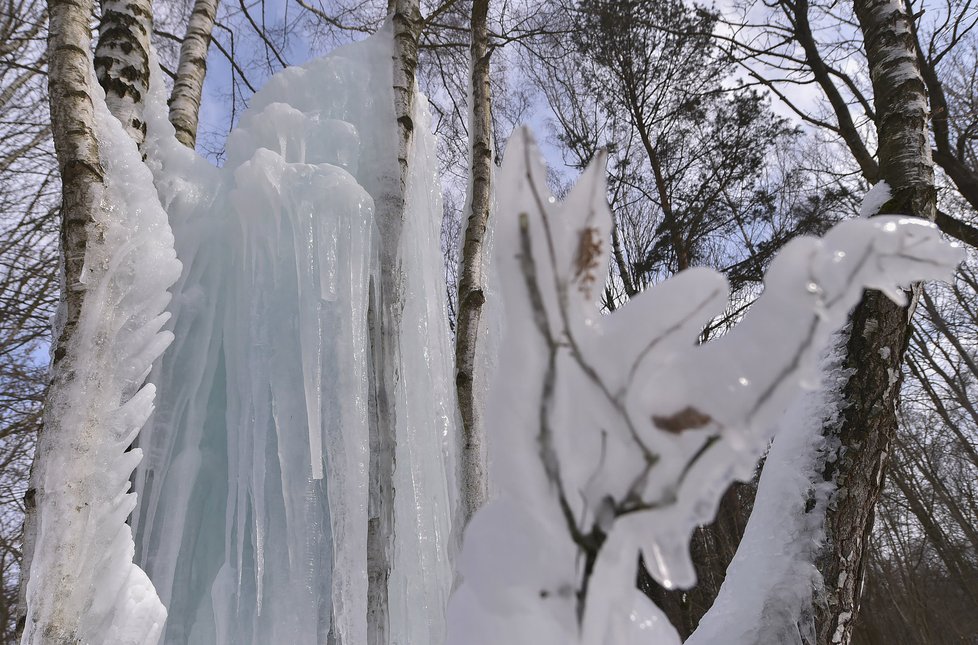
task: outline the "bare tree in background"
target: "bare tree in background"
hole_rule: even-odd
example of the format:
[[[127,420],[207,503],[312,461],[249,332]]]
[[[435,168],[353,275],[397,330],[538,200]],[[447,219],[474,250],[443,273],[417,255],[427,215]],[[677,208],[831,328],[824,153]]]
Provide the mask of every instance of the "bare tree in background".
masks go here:
[[[922,293],[921,305],[907,352],[908,377],[903,389],[899,429],[894,444],[894,452],[870,548],[864,609],[854,631],[853,642],[862,645],[881,645],[902,640],[923,643],[965,643],[978,634],[978,624],[973,609],[978,603],[978,442],[978,413],[974,405],[978,374],[973,348],[978,340],[978,318],[973,295],[977,286],[974,264],[966,264],[950,287],[930,287]]]
[[[0,269],[0,642],[14,642],[22,550],[21,540],[26,488],[35,439],[41,420],[41,404],[47,380],[46,361],[51,319],[57,295],[58,192],[60,185],[51,137],[47,100],[45,43],[47,17],[45,3],[33,0],[6,3],[0,17],[0,112],[4,115],[0,125]]]
[[[799,229],[815,232],[822,224],[814,217],[804,218],[800,204],[776,203],[800,186],[790,154],[781,156],[785,169],[779,177],[766,166],[770,157],[800,141],[788,123],[774,116],[760,95],[730,82],[731,67],[712,38],[718,16],[681,3],[611,2],[592,0],[571,5],[567,8],[570,37],[542,38],[535,59],[535,78],[555,115],[556,136],[571,167],[583,167],[602,146],[609,149],[610,198],[616,219],[611,241],[614,277],[603,300],[611,308],[647,287],[691,265],[710,265],[727,271],[736,289],[758,282],[765,259]]]

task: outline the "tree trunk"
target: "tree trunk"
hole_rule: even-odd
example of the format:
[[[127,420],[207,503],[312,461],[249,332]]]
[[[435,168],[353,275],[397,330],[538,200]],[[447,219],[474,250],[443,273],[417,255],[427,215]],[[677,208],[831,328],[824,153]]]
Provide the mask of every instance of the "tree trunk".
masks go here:
[[[809,18],[809,4],[807,0],[790,1],[782,0],[781,7],[792,22],[794,36],[805,52],[806,62],[815,80],[823,90],[836,118],[837,128],[833,128],[846,144],[860,168],[861,174],[869,183],[874,184],[880,180],[880,169],[877,161],[869,151],[850,111],[849,106],[833,80],[832,71],[822,57]],[[948,136],[948,107],[943,87],[932,64],[927,60],[920,45],[917,30],[913,31],[913,41],[919,66],[929,96],[935,145],[933,152],[935,162],[942,167],[961,194],[974,207],[978,208],[978,176],[950,147]],[[937,210],[935,222],[944,233],[971,246],[978,247],[978,228]]]
[[[460,443],[460,517],[464,526],[488,498],[486,450],[479,406],[474,390],[477,348],[485,298],[485,238],[492,205],[492,130],[488,20],[489,0],[474,0],[472,4],[470,53],[471,75],[471,101],[469,131],[470,145],[471,181],[458,292],[458,313],[456,329],[456,387],[462,425],[462,435]]]
[[[195,0],[184,39],[181,46],[176,78],[169,102],[169,119],[176,131],[176,139],[191,149],[195,148],[201,99],[207,64],[207,55],[215,22],[218,0]]]
[[[151,0],[103,0],[99,40],[96,48],[94,62],[99,82],[105,91],[107,104],[112,114],[118,118],[127,132],[140,148],[145,138],[146,127],[143,117],[143,103],[149,87],[149,52],[153,21]]]
[[[405,206],[405,198],[414,128],[415,77],[418,59],[418,43],[422,27],[419,0],[389,0],[388,10],[393,31],[393,96],[398,140],[397,153],[398,176],[375,202],[378,213],[380,240],[380,285],[372,285],[372,296],[368,315],[372,345],[375,397],[370,423],[367,558],[368,589],[367,608],[368,645],[387,645],[390,639],[388,589],[393,551],[394,517],[394,495],[393,482],[396,441],[395,390],[401,376],[398,372],[400,351],[398,339],[403,309],[403,272],[399,249]]]
[[[845,645],[850,642],[853,624],[858,612],[866,549],[885,473],[886,459],[896,428],[896,401],[900,390],[902,357],[908,341],[908,308],[894,304],[879,292],[869,291],[853,314],[843,369],[853,373],[843,390],[843,408],[840,421],[825,432],[841,446],[841,455],[826,466],[825,477],[835,479],[838,488],[826,518],[827,540],[820,567],[825,582],[826,602],[818,610],[818,645]],[[854,0],[855,11],[863,33],[875,97],[879,151],[880,178],[890,186],[892,198],[881,208],[881,213],[913,215],[935,220],[934,172],[929,143],[926,89],[914,53],[908,14],[903,3],[886,0]]]
[[[100,162],[99,145],[95,135],[95,118],[88,53],[91,45],[90,17],[94,8],[92,0],[49,0],[48,61],[49,98],[53,137],[62,183],[61,227],[62,271],[62,293],[56,321],[52,374],[45,405],[49,407],[57,394],[72,377],[72,365],[66,364],[67,348],[78,322],[85,288],[81,280],[87,242],[87,226],[92,220],[92,210],[102,199],[104,172]],[[24,631],[26,617],[26,592],[36,539],[37,505],[36,495],[38,467],[35,458],[29,486],[25,494],[25,516],[17,624],[18,636]],[[49,426],[44,432],[57,431]]]

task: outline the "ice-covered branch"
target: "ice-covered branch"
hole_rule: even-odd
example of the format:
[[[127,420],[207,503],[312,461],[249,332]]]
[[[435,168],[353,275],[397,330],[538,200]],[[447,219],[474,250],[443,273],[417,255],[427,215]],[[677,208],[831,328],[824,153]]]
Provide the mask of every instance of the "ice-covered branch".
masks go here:
[[[788,244],[770,266],[764,292],[742,322],[719,340],[698,345],[699,331],[728,304],[725,277],[709,269],[686,270],[608,316],[601,316],[595,302],[604,280],[610,224],[601,159],[590,167],[562,205],[548,194],[543,165],[528,133],[513,135],[500,176],[501,195],[496,243],[507,321],[498,375],[488,410],[492,472],[501,496],[476,516],[467,533],[461,564],[464,579],[450,610],[450,643],[579,643],[678,642],[663,616],[634,588],[640,553],[657,582],[668,588],[695,583],[687,542],[694,527],[712,519],[720,496],[732,480],[749,478],[779,419],[806,380],[815,379],[817,356],[866,288],[878,288],[897,301],[905,297],[899,287],[915,280],[945,278],[961,256],[942,241],[933,225],[913,218],[885,217],[847,221],[833,228],[823,239],[799,238]]]

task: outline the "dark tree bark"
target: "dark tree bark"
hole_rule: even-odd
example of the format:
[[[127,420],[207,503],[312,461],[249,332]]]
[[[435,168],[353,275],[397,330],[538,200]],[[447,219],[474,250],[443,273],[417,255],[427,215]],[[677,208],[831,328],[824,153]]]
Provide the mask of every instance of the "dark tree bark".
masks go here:
[[[838,489],[826,515],[827,542],[820,565],[825,584],[825,598],[817,613],[817,636],[819,645],[849,644],[858,608],[865,567],[865,555],[874,517],[874,509],[882,489],[888,455],[897,426],[896,406],[901,380],[901,363],[908,339],[908,308],[896,305],[879,292],[870,291],[853,313],[843,369],[853,371],[843,391],[842,417],[839,424],[825,430],[843,448],[837,460],[828,463],[823,476],[836,480]],[[873,87],[879,147],[879,177],[889,185],[892,197],[881,209],[881,213],[916,215],[934,221],[936,193],[929,138],[926,88],[915,55],[909,17],[904,4],[884,0],[854,0],[854,6],[864,38]]]

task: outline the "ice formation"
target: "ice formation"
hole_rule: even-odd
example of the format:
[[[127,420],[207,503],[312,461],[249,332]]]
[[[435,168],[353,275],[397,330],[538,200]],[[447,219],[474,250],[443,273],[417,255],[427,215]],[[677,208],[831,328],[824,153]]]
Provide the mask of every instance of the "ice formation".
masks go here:
[[[80,315],[65,357],[58,366],[45,411],[45,431],[40,435],[34,477],[38,498],[35,545],[27,591],[27,620],[22,643],[68,642],[143,645],[157,641],[167,613],[143,570],[133,564],[133,538],[126,520],[137,500],[130,491],[130,475],[142,456],[139,449],[127,450],[153,409],[154,387],[144,382],[152,363],[172,340],[172,333],[160,330],[166,321],[167,290],[181,273],[166,215],[158,203],[151,174],[142,163],[135,144],[109,112],[97,83],[92,82],[96,134],[104,173],[103,200],[93,209],[82,279],[86,289]]]
[[[52,390],[50,426],[37,449],[47,457],[35,478],[41,496],[25,643],[36,642],[38,625],[56,624],[85,643],[237,645],[277,643],[367,645],[369,628],[367,546],[371,481],[369,443],[381,389],[392,398],[395,440],[387,631],[391,644],[438,645],[447,637],[455,645],[677,644],[676,632],[634,584],[638,552],[666,588],[693,582],[687,547],[692,527],[712,517],[719,494],[733,478],[747,478],[802,377],[811,377],[818,350],[867,285],[900,297],[896,283],[946,275],[955,261],[931,227],[905,218],[878,218],[843,223],[822,239],[793,241],[773,263],[765,292],[742,323],[720,340],[696,346],[700,327],[726,305],[726,283],[710,270],[689,270],[604,318],[594,304],[604,279],[609,222],[601,164],[592,165],[562,206],[547,193],[543,167],[525,132],[514,135],[499,182],[499,222],[493,237],[508,326],[488,413],[494,489],[500,497],[473,518],[461,559],[462,583],[445,618],[452,578],[450,532],[454,506],[456,413],[438,231],[442,210],[425,100],[416,100],[403,223],[397,243],[399,301],[377,300],[384,202],[399,186],[389,30],[276,76],[257,94],[228,141],[226,165],[216,169],[175,140],[159,73],[154,74],[146,107],[145,165],[132,141],[99,102],[97,126],[106,168],[106,197],[85,257],[86,298],[68,360],[76,371],[68,386]],[[811,449],[800,430],[775,443],[775,451]],[[377,359],[382,334],[396,334],[398,353]],[[744,551],[736,566],[753,573],[752,553]],[[770,469],[775,484],[798,474]],[[127,492],[132,469],[138,501]],[[135,449],[126,450],[145,421]]]
[[[595,302],[605,279],[610,216],[605,197],[603,158],[588,168],[562,205],[549,194],[539,153],[524,130],[511,137],[498,184],[507,188],[501,195],[495,237],[506,317],[506,332],[488,414],[492,474],[500,495],[475,516],[466,533],[459,568],[464,581],[449,608],[450,645],[678,644],[676,632],[635,586],[639,552],[652,575],[666,588],[689,586],[695,582],[687,545],[693,528],[712,519],[719,497],[733,479],[749,479],[780,418],[805,381],[816,379],[820,351],[868,286],[899,300],[905,296],[896,286],[917,279],[946,278],[960,259],[960,249],[948,249],[933,225],[912,218],[884,217],[848,221],[834,227],[823,239],[799,238],[787,244],[768,270],[765,290],[744,319],[722,338],[697,345],[699,331],[728,304],[725,278],[708,269],[690,269],[655,287],[610,315],[600,316]]]
[[[208,644],[329,643],[359,645],[367,643],[368,438],[378,384],[383,379],[395,399],[394,533],[388,591],[391,642],[436,644],[444,639],[444,614],[452,579],[448,554],[453,478],[455,412],[450,345],[438,235],[442,209],[424,97],[416,101],[415,134],[399,250],[403,265],[400,327],[380,332],[399,334],[400,355],[386,358],[387,371],[374,373],[368,309],[374,304],[380,230],[374,206],[398,179],[389,33],[385,32],[274,76],[253,99],[228,141],[226,165],[215,169],[174,140],[159,74],[155,75],[147,108],[147,163],[153,168],[159,195],[170,216],[184,271],[174,290],[172,330],[177,339],[151,375],[159,390],[157,410],[138,441],[147,455],[135,479],[141,502],[133,517],[138,562],[145,568],[169,611],[163,642]]]
[[[824,383],[812,383],[813,390],[801,392],[789,406],[779,423],[772,445],[766,456],[751,514],[742,541],[729,567],[716,600],[687,641],[686,645],[755,645],[761,643],[777,643],[781,645],[802,645],[815,642],[813,594],[822,584],[815,562],[818,548],[824,536],[823,521],[832,483],[822,481],[818,466],[827,453],[822,428],[836,421],[840,411],[840,379],[844,385],[845,373],[840,369],[841,355],[829,355],[819,367]],[[839,342],[829,344],[837,354],[842,349]]]

